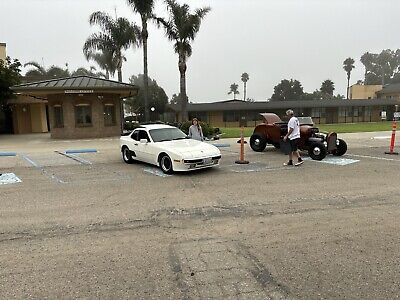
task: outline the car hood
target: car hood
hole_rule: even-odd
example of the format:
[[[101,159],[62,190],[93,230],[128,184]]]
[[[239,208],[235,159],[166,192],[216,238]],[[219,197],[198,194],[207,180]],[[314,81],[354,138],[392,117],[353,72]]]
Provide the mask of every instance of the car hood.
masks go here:
[[[159,148],[181,155],[185,158],[205,157],[212,156],[216,156],[220,155],[220,150],[213,145],[195,140],[191,139],[187,139],[183,140],[169,141],[161,142],[157,143]]]

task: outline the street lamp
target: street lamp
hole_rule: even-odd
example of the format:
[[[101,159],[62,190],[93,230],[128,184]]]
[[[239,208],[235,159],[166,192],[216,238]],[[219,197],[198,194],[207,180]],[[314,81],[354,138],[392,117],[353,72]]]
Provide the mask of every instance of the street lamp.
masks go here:
[[[156,121],[151,119],[154,119],[154,114],[155,116],[154,111],[155,113],[155,107],[154,106],[150,108],[151,112],[150,116],[151,114],[150,118],[152,121]]]

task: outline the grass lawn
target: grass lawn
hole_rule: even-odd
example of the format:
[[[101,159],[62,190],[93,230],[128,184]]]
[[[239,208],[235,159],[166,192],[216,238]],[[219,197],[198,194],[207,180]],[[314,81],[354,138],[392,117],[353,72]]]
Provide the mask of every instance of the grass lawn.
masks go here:
[[[332,131],[330,132],[344,133],[365,132],[386,131],[390,131],[392,128],[392,121],[387,121],[385,122],[375,122],[369,123],[365,122],[361,123],[350,123],[328,124],[316,124],[315,127],[317,127],[323,132],[327,132]],[[220,128],[222,133],[221,138],[233,138],[240,137],[240,128]],[[250,137],[253,132],[254,128],[252,127],[245,127],[244,130],[244,137]]]

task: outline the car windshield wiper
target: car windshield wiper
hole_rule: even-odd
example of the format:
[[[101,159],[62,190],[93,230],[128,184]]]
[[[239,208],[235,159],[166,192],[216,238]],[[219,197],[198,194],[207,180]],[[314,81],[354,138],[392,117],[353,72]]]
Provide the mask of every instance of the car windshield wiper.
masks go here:
[[[158,141],[157,142],[171,141],[171,139],[163,139]]]
[[[184,139],[188,139],[188,137],[179,137],[177,138],[172,139],[175,140],[179,140]]]

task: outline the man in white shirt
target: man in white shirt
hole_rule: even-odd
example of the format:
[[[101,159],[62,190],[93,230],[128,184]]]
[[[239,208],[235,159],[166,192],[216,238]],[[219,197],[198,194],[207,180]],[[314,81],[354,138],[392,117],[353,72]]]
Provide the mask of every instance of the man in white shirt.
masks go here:
[[[288,123],[288,132],[284,138],[282,139],[286,142],[289,139],[291,151],[289,153],[289,162],[283,164],[289,166],[293,165],[293,158],[293,154],[297,159],[297,161],[294,165],[297,166],[302,165],[303,161],[298,150],[298,145],[300,138],[300,128],[299,121],[294,115],[294,114],[293,110],[287,110],[286,113],[290,118],[289,122]]]

